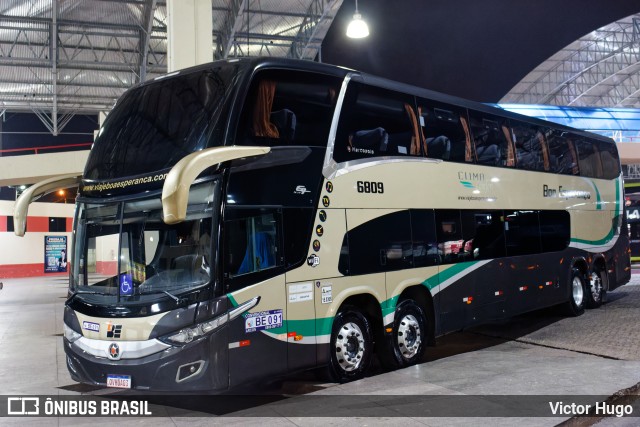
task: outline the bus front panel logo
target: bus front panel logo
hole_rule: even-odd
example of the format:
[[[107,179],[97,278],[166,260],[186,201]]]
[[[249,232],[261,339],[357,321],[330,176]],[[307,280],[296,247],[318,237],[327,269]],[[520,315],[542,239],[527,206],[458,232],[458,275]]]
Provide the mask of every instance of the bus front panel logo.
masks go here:
[[[111,343],[108,348],[108,353],[109,357],[113,360],[119,360],[121,356],[120,350],[118,344],[116,343]]]

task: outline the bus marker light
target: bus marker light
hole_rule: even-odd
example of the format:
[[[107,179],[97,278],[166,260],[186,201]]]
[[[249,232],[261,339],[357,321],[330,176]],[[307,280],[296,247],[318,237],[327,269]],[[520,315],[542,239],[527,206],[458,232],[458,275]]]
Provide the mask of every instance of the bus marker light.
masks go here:
[[[250,340],[243,340],[239,342],[239,347],[245,347],[250,345]]]
[[[297,335],[296,332],[289,332],[287,335],[288,338],[291,338],[296,336]]]
[[[518,289],[521,291],[526,291],[528,288],[528,286],[523,286]]]
[[[473,300],[473,297],[469,296],[471,297],[467,297],[463,298],[463,302],[465,302],[467,304],[471,304]]]
[[[493,294],[496,296],[501,296],[505,293],[501,290],[497,291]]]
[[[544,286],[543,285],[539,285],[539,289],[544,289]]]
[[[301,341],[303,338],[303,336],[301,335],[297,335],[294,337],[294,341]]]
[[[553,283],[552,281],[548,281],[544,284],[547,286],[551,286]]]
[[[393,330],[393,328],[389,327],[384,330],[388,333],[391,333]]]

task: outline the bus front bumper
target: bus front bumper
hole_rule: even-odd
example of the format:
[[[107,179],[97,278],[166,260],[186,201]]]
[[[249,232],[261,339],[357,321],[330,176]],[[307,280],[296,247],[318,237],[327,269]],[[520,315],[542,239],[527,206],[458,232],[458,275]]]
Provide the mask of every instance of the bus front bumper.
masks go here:
[[[180,347],[170,346],[151,355],[133,359],[110,360],[106,357],[96,357],[63,337],[67,367],[72,379],[78,382],[95,385],[107,386],[109,377],[129,378],[128,384],[132,389],[154,391],[199,391],[226,390],[229,384],[228,375],[227,347],[222,348],[220,343],[226,343],[226,339],[222,339],[215,333]],[[113,342],[120,345],[124,342]]]

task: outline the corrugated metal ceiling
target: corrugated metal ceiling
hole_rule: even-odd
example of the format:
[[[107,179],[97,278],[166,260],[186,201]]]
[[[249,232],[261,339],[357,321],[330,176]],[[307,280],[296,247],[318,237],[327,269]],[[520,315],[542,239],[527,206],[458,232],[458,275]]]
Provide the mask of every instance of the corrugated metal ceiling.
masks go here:
[[[54,128],[58,111],[67,113],[108,111],[123,92],[134,84],[165,73],[167,57],[167,1],[147,0],[3,0],[0,4],[0,110],[31,110],[48,115]],[[340,0],[212,0],[213,46],[212,59],[237,56],[271,56],[315,59],[322,41],[343,1]]]

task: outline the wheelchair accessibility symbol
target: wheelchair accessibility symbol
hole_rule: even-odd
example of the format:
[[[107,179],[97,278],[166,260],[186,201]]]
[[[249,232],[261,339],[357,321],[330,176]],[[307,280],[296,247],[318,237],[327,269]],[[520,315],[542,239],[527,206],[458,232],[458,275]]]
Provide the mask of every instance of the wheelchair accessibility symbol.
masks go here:
[[[124,274],[120,276],[120,294],[123,295],[131,295],[133,292],[133,288],[132,283],[131,276],[127,274]]]

